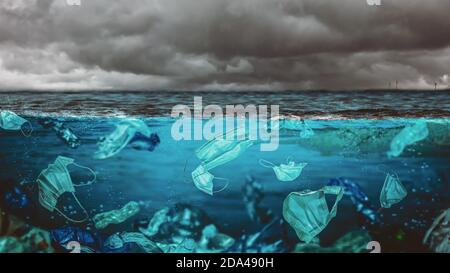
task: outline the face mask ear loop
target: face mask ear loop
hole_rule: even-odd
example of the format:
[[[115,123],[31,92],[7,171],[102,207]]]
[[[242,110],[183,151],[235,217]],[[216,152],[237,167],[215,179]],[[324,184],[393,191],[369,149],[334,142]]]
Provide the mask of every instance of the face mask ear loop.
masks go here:
[[[71,222],[78,223],[82,223],[89,219],[89,216],[85,208],[83,207],[78,199],[74,193],[71,194],[73,195],[75,200],[83,211],[86,217],[81,220],[76,220],[71,218],[66,215],[61,211],[57,208],[55,206],[55,210],[62,216],[67,220]]]
[[[31,122],[29,121],[27,121],[23,124],[29,124],[30,128],[30,130],[29,134],[26,134],[23,129],[22,127],[24,126],[21,126],[21,130],[20,128],[22,134],[26,137],[30,137],[33,132],[33,128]]]
[[[266,160],[262,159],[260,159],[259,162],[260,165],[267,168],[273,168],[275,165],[272,163]]]
[[[226,181],[226,184],[220,189],[216,191],[213,191],[214,194],[224,191],[228,186],[229,184],[229,179],[217,177],[216,177],[213,179],[219,180]]]
[[[76,163],[70,163],[77,167],[88,170],[93,174],[93,179],[87,182],[77,184],[73,184],[75,187],[86,186],[93,184],[96,181],[97,177],[96,173],[90,168],[85,166],[80,165]]]
[[[188,161],[188,159],[186,159],[185,164],[183,170],[183,182],[187,184],[188,184],[192,183],[188,181],[188,177],[189,178],[186,174],[186,169]]]

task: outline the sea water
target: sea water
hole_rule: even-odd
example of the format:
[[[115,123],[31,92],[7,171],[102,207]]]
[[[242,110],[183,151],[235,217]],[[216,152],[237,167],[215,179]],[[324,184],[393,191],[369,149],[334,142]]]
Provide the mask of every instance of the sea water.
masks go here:
[[[170,116],[170,108],[177,104],[192,104],[194,95],[190,92],[176,93],[93,92],[69,93],[43,92],[13,92],[1,94],[0,109],[13,111],[30,121],[33,128],[32,136],[26,137],[19,131],[0,130],[0,183],[7,181],[23,189],[31,200],[32,206],[26,209],[9,208],[9,211],[33,225],[48,229],[73,225],[56,213],[51,213],[39,205],[36,179],[41,171],[59,156],[74,158],[76,163],[91,168],[98,176],[95,184],[77,189],[77,196],[91,217],[99,213],[120,208],[132,200],[142,205],[139,213],[121,224],[99,231],[105,237],[118,231],[134,231],[136,220],[150,218],[160,209],[183,203],[202,209],[222,232],[238,240],[244,235],[259,232],[265,226],[251,220],[247,213],[241,189],[250,177],[262,185],[264,193],[261,205],[271,210],[275,219],[282,219],[282,202],[290,192],[321,189],[330,179],[342,177],[357,183],[367,195],[381,222],[375,227],[364,220],[364,216],[357,212],[348,196],[339,203],[337,215],[318,236],[321,246],[330,246],[339,238],[351,231],[369,231],[373,240],[380,242],[384,251],[400,251],[405,252],[428,251],[422,243],[423,237],[435,217],[450,206],[450,109],[448,92],[356,92],[342,92],[222,93],[204,92],[195,94],[203,96],[205,104],[225,105],[230,104],[278,104],[283,117],[304,120],[315,134],[308,138],[302,138],[296,130],[280,130],[279,148],[271,152],[261,151],[259,145],[254,145],[236,159],[212,170],[215,176],[228,179],[229,183],[225,190],[210,196],[197,189],[192,182],[191,172],[200,164],[194,153],[206,140],[174,140],[170,132],[175,119]],[[99,139],[111,133],[119,122],[131,118],[138,118],[144,121],[154,133],[158,134],[161,142],[153,151],[138,151],[129,146],[111,158],[99,160],[93,158]],[[426,121],[429,132],[426,138],[409,146],[397,157],[387,157],[392,140],[404,128],[419,121]],[[407,197],[389,209],[381,209],[379,195],[387,173],[396,173],[407,190]],[[278,181],[273,171],[260,165],[258,160],[263,159],[278,164],[285,163],[288,158],[307,164],[299,178],[291,182]],[[43,128],[37,121],[47,119],[60,121],[80,139],[80,147],[72,149],[50,129]],[[272,241],[284,239],[289,246],[282,251],[292,251],[292,246],[300,242],[290,226],[272,234]],[[64,196],[57,205],[64,211],[76,216],[82,212],[71,196]],[[71,174],[73,182],[89,180],[89,174],[75,169]],[[78,226],[92,230],[92,225],[89,221]]]

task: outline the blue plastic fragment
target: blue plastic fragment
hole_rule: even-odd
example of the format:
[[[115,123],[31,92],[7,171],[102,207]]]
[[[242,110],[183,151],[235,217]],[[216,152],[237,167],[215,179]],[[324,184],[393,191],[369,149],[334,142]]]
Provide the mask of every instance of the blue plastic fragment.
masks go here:
[[[27,207],[29,204],[29,200],[26,194],[21,191],[19,187],[15,187],[10,191],[5,193],[5,199],[8,205],[9,205],[14,208],[18,208],[21,209]]]

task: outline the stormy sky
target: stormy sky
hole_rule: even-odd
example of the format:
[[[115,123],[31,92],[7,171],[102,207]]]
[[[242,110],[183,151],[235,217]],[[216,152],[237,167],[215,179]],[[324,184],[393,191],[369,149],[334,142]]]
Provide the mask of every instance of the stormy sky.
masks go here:
[[[450,0],[381,0],[381,6],[369,6],[365,0],[93,0],[81,0],[81,7],[66,4],[75,0],[0,0],[0,90],[110,90],[271,90],[304,89],[368,89],[394,87],[397,80],[400,89],[415,89],[434,88],[435,81],[439,88],[450,88]]]

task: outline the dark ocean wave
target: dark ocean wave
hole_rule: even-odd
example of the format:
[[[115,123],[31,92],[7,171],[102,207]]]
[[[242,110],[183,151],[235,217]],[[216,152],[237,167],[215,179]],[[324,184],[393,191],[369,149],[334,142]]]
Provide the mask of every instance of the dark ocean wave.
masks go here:
[[[322,119],[348,119],[357,118],[380,119],[400,117],[411,118],[427,117],[432,118],[450,118],[450,91],[351,91],[335,92],[315,91],[265,92],[106,92],[95,91],[91,92],[0,92],[0,109],[7,109],[28,116],[72,116],[76,117],[91,116],[143,116],[147,117],[160,116],[170,116],[173,107],[178,104],[185,104],[193,109],[194,96],[200,96],[204,107],[212,104],[219,105],[225,109],[225,105],[279,105],[280,115]]]

